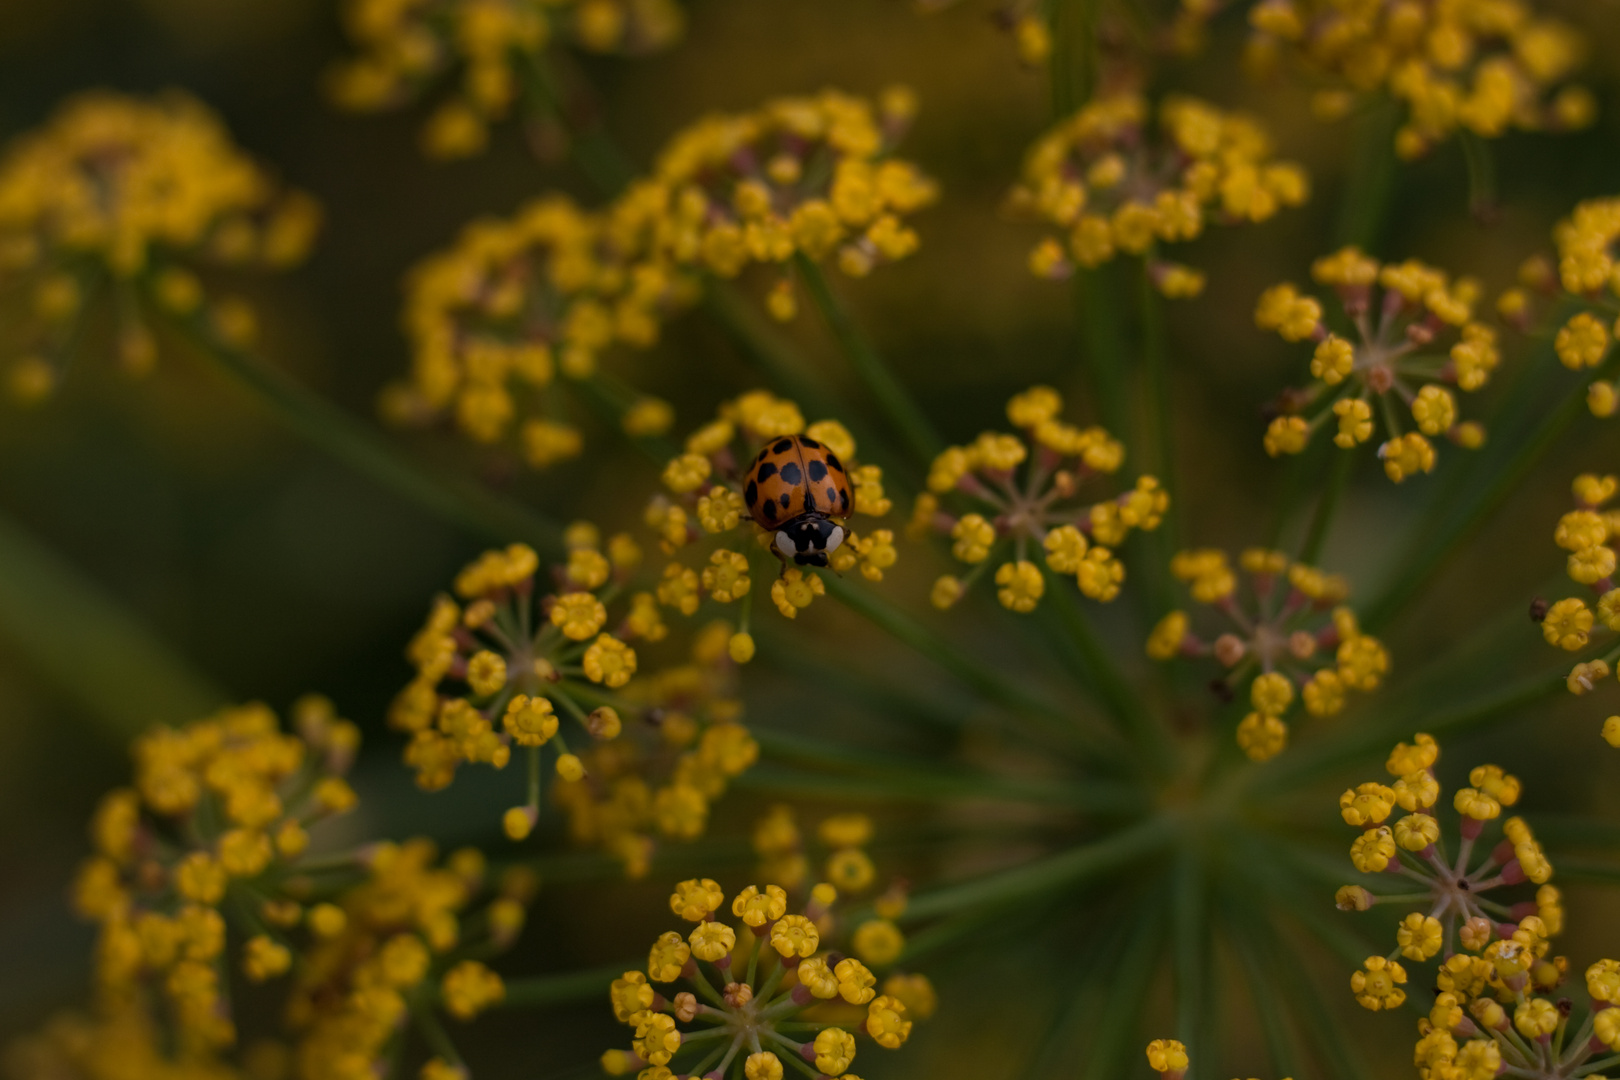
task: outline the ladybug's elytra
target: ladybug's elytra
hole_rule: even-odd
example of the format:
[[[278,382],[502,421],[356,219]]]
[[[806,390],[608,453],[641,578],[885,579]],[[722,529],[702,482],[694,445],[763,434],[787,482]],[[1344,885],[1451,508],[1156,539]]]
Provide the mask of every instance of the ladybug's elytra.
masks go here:
[[[828,566],[828,556],[841,546],[847,531],[831,519],[847,519],[852,512],[853,501],[848,474],[835,452],[816,440],[798,435],[778,438],[761,450],[748,470],[744,494],[750,517],[762,528],[775,533],[772,549],[784,562],[823,567]]]

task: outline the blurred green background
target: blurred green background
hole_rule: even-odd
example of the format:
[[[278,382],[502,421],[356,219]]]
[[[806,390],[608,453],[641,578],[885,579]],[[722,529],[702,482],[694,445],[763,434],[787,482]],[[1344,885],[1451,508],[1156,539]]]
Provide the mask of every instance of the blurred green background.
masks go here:
[[[306,689],[327,692],[370,740],[358,773],[367,828],[488,841],[508,795],[467,779],[432,799],[414,792],[382,713],[409,672],[400,652],[434,592],[482,545],[299,444],[170,341],[152,378],[127,384],[88,346],[56,400],[30,412],[0,406],[0,556],[20,567],[36,555],[128,614],[223,699],[262,699],[281,709]],[[954,440],[1000,423],[1004,398],[1037,380],[1064,389],[1074,415],[1090,417],[1067,288],[1033,279],[1023,265],[1035,232],[999,214],[1026,147],[1049,121],[1047,88],[977,0],[924,16],[898,0],[695,0],[685,42],[656,58],[587,62],[613,132],[639,163],[699,112],[832,85],[867,94],[899,81],[918,90],[923,111],[901,151],[943,182],[943,201],[917,219],[922,251],[842,290],[938,424]],[[241,146],[323,202],[328,222],[312,260],[294,274],[240,283],[260,309],[266,355],[367,421],[379,390],[408,360],[398,323],[401,274],[414,259],[447,243],[463,223],[560,187],[591,203],[591,191],[566,164],[537,164],[515,123],[501,125],[488,155],[445,166],[415,152],[420,109],[372,118],[336,114],[319,94],[321,70],[345,49],[334,4],[319,0],[0,0],[0,135],[36,127],[63,96],[94,85],[141,92],[181,86],[218,109]],[[1236,73],[1242,14],[1219,16],[1204,56],[1159,73],[1158,83],[1259,112],[1315,181],[1311,204],[1260,227],[1211,230],[1176,256],[1210,272],[1206,295],[1170,307],[1183,507],[1194,542],[1237,547],[1265,539],[1281,470],[1261,452],[1259,405],[1304,375],[1305,355],[1252,327],[1253,300],[1267,284],[1305,277],[1310,259],[1332,249],[1351,129],[1314,123],[1302,91],[1251,86]],[[91,931],[73,922],[63,898],[95,799],[127,776],[126,737],[146,721],[183,722],[197,702],[160,685],[106,684],[107,642],[75,638],[85,668],[43,662],[42,642],[77,633],[67,611],[50,626],[22,620],[15,595],[0,640],[0,1038],[83,995]],[[1403,169],[1374,254],[1420,257],[1500,288],[1578,199],[1620,191],[1620,3],[1571,0],[1562,10],[1593,36],[1588,77],[1602,104],[1598,126],[1572,137],[1514,135],[1494,143],[1503,213],[1488,229],[1468,219],[1465,168],[1455,142]],[[1563,560],[1549,538],[1574,473],[1620,465],[1620,428],[1584,418],[1527,487],[1388,636],[1397,676],[1486,633],[1491,676],[1557,663],[1522,613],[1538,590],[1557,590]],[[1021,993],[1061,998],[1062,964],[1033,960],[1012,941],[941,968],[942,1014],[874,1075],[1011,1075],[1045,1013],[1018,1006]],[[1487,753],[1507,758],[1525,775],[1534,812],[1620,814],[1620,760],[1592,737],[1604,704],[1557,703],[1445,752],[1442,779]],[[667,874],[634,887],[566,884],[545,891],[510,970],[560,970],[637,954],[660,921]],[[412,449],[505,487],[555,517],[629,526],[657,480],[654,468],[600,430],[582,460],[539,479],[434,435],[409,436]],[[653,351],[616,361],[633,384],[676,403],[679,433],[704,420],[721,399],[760,382],[731,341],[699,311],[681,318]],[[480,1076],[535,1076],[586,1068],[622,1035],[601,1003],[542,1018],[508,1012],[483,1019],[464,1048]],[[1369,595],[1462,451],[1444,448],[1436,475],[1393,488],[1364,461],[1323,560]],[[859,741],[965,752],[881,730],[882,710],[809,695],[780,655],[749,677],[750,723],[796,730],[825,723]],[[938,680],[888,653],[864,625],[826,604],[799,621],[815,663],[861,651],[860,669],[890,678]],[[1576,965],[1620,951],[1614,898],[1575,887],[1565,948]],[[792,329],[824,382],[861,400],[831,341],[807,310]],[[1406,1023],[1349,1009],[1344,1016],[1400,1070],[1407,1059]],[[886,590],[916,605],[940,566],[911,546]],[[947,619],[953,631],[996,656],[999,613],[970,604]],[[737,838],[770,792],[747,791],[722,804],[713,832]],[[905,850],[879,865],[918,878],[973,864]],[[1105,623],[1121,655],[1139,658],[1144,621],[1122,605]],[[1241,1045],[1255,1042],[1247,1004],[1235,990],[1230,1019]],[[1330,793],[1302,810],[1311,825],[1334,823]],[[1341,1003],[1343,973],[1331,962],[1312,969]],[[1487,418],[1499,387],[1464,405]]]

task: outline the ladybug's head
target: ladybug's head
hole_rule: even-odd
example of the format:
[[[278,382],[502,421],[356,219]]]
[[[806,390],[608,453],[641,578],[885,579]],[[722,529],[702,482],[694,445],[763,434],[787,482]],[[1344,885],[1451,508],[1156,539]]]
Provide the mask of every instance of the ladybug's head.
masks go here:
[[[828,556],[839,548],[845,537],[845,528],[818,514],[802,516],[785,524],[775,535],[775,548],[782,557],[797,564],[824,567],[828,566]]]

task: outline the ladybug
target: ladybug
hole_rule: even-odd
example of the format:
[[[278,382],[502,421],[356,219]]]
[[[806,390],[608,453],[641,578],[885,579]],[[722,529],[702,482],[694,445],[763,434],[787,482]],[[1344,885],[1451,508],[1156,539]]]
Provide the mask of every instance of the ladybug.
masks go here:
[[[853,500],[848,474],[835,452],[813,438],[797,435],[778,438],[761,450],[749,468],[743,494],[750,516],[762,529],[775,532],[772,550],[785,563],[826,567],[829,555],[841,546],[847,531],[832,519],[847,519],[852,512]]]

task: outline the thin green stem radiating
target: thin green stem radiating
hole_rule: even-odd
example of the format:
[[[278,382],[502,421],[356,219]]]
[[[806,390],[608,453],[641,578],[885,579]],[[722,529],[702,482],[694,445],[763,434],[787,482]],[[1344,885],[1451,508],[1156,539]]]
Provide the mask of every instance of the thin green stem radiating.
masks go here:
[[[202,717],[228,700],[228,696],[101,586],[4,515],[0,513],[0,634],[10,654],[21,658],[86,711],[109,738],[121,744],[155,722],[177,724]]]
[[[1310,565],[1315,565],[1322,551],[1332,520],[1352,475],[1357,454],[1353,451],[1341,451],[1336,453],[1332,473],[1318,500],[1317,505],[1301,547],[1298,561]]]
[[[1121,321],[1112,278],[1108,266],[1092,269],[1077,269],[1072,282],[1076,320],[1082,346],[1081,351],[1103,425],[1117,438],[1131,446],[1132,428],[1129,405],[1129,381],[1126,337]]]
[[[1163,849],[1174,837],[1173,821],[1165,816],[1155,816],[1123,829],[1103,839],[1017,867],[964,882],[942,886],[916,894],[906,908],[905,919],[916,920],[1034,896],[1056,889],[1072,888],[1082,882],[1116,870]]]
[[[1123,1074],[1125,1061],[1133,1049],[1140,1054],[1140,1019],[1165,935],[1162,904],[1150,901],[1129,937],[1116,974],[1111,981],[1098,1023],[1098,1036],[1087,1049],[1084,1080],[1110,1080]]]
[[[1051,104],[1054,120],[1060,120],[1072,114],[1092,95],[1097,73],[1096,36],[1095,32],[1097,0],[1054,0],[1050,9],[1052,45],[1049,73]]]
[[[1180,545],[1177,522],[1182,516],[1174,499],[1181,492],[1176,480],[1175,441],[1175,423],[1164,302],[1148,271],[1148,263],[1144,260],[1138,288],[1144,372],[1148,390],[1148,403],[1153,427],[1151,469],[1173,498],[1161,529],[1169,529]]]
[[[1268,961],[1270,954],[1266,939],[1268,930],[1258,925],[1257,913],[1249,897],[1228,897],[1223,905],[1225,920],[1233,929],[1230,940],[1245,974],[1245,985],[1255,1010],[1275,1075],[1296,1076],[1301,1074],[1298,1046],[1283,1005],[1283,997],[1275,983]]]
[[[505,995],[498,1007],[533,1007],[571,1003],[599,998],[605,999],[612,981],[627,971],[642,967],[645,963],[645,957],[614,964],[565,974],[509,979],[505,981]]]
[[[896,430],[911,452],[925,465],[944,449],[945,443],[909,392],[834,292],[818,264],[802,254],[795,257],[796,265],[818,309],[837,339],[856,373],[876,401],[884,417]]]
[[[1212,1048],[1204,1043],[1211,1001],[1210,957],[1213,935],[1201,856],[1188,844],[1177,853],[1172,879],[1172,943],[1171,954],[1175,999],[1175,1035],[1188,1047],[1193,1067],[1188,1074],[1194,1080],[1208,1074],[1208,1067],[1200,1069],[1198,1064]]]
[[[552,120],[567,134],[569,156],[598,194],[607,197],[616,196],[637,174],[634,165],[597,118],[584,116],[578,109],[570,108],[547,57],[523,52],[524,100],[532,115]]]
[[[1466,128],[1459,130],[1458,137],[1466,161],[1470,198],[1470,211],[1478,220],[1487,221],[1497,213],[1496,173],[1494,158],[1489,145],[1484,139]]]
[[[212,328],[206,313],[198,313],[179,324],[198,351],[219,372],[241,388],[288,430],[359,474],[442,519],[495,542],[526,541],[552,554],[562,549],[562,526],[516,501],[411,459],[378,433],[258,357],[223,340]]]
[[[1504,465],[1492,473],[1489,484],[1472,498],[1465,508],[1444,524],[1415,558],[1408,562],[1364,613],[1362,621],[1368,632],[1376,632],[1394,618],[1431,584],[1434,575],[1463,543],[1472,538],[1508,499],[1568,427],[1585,409],[1586,383],[1584,379],[1568,390],[1562,402]]]
[[[432,1052],[447,1064],[464,1070],[464,1064],[458,1050],[431,1007],[426,1001],[413,1003],[411,1015],[417,1029]]]
[[[1357,119],[1349,167],[1335,231],[1338,244],[1357,244],[1366,250],[1377,250],[1392,201],[1397,172],[1397,164],[1394,153],[1394,137],[1399,118],[1397,105],[1393,101],[1381,99],[1367,108]]]
[[[822,576],[829,594],[991,701],[1006,707],[1027,729],[1026,734],[1071,747],[1085,758],[1129,766],[1129,754],[1110,730],[1082,727],[1077,716],[1025,688],[1019,681],[968,654],[866,588],[854,586],[832,575]]]

